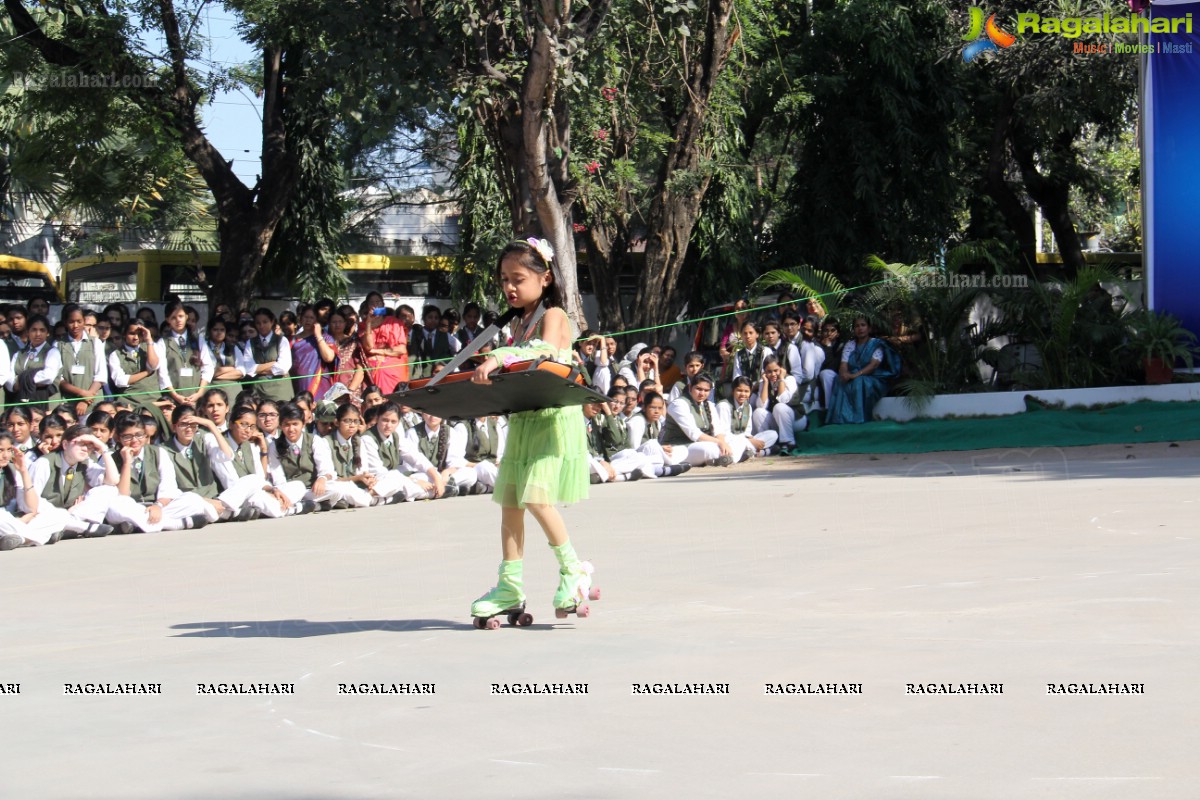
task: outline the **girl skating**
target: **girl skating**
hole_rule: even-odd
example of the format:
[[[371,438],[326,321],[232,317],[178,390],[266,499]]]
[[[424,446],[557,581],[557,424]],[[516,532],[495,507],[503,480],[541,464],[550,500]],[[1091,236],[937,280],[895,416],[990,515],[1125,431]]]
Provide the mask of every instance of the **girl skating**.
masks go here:
[[[573,503],[588,497],[589,463],[582,411],[578,406],[521,412],[511,415],[504,457],[500,462],[493,499],[502,506],[502,559],[497,586],[473,603],[471,611],[476,628],[499,628],[498,616],[507,615],[511,624],[529,625],[533,618],[525,612],[523,584],[524,516],[527,509],[542,528],[559,564],[559,585],[552,601],[558,618],[588,615],[587,599],[599,599],[598,590],[591,589],[591,566],[578,559],[555,503]],[[552,265],[553,251],[548,243],[534,238],[509,244],[499,258],[500,285],[511,308],[520,315],[512,322],[512,346],[490,351],[471,378],[477,384],[491,384],[489,374],[509,363],[545,355],[564,364],[571,364],[572,331]]]

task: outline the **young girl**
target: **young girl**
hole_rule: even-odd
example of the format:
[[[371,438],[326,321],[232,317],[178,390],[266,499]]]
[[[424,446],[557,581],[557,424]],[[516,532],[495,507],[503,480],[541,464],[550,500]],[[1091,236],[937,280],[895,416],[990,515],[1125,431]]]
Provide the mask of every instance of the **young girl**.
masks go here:
[[[571,544],[564,523],[554,504],[575,502],[587,497],[589,482],[588,451],[581,408],[576,406],[515,413],[511,415],[504,459],[500,463],[493,497],[502,507],[502,559],[497,586],[473,603],[471,611],[476,627],[498,628],[497,615],[508,614],[510,622],[529,625],[533,618],[524,612],[525,598],[522,588],[524,537],[524,514],[527,509],[541,526],[560,565],[560,579],[553,603],[558,619],[572,612],[585,617],[589,612],[590,565],[580,562]],[[490,351],[471,378],[475,383],[490,384],[489,375],[506,363],[545,354],[564,364],[571,364],[572,331],[552,265],[553,251],[548,242],[534,238],[509,244],[499,256],[500,285],[516,319],[513,323],[513,346]],[[545,305],[544,314],[536,324],[532,318]]]
[[[748,321],[743,323],[740,330],[743,347],[734,354],[732,377],[746,376],[756,385],[762,377],[764,357],[772,354],[769,349],[759,343],[759,328],[754,322]]]
[[[780,436],[775,431],[766,429],[754,434],[754,416],[755,410],[751,401],[753,390],[750,380],[744,376],[740,376],[732,382],[732,400],[719,402],[718,409],[726,428],[730,431],[731,435],[743,437],[752,449],[748,453],[750,457],[757,455],[768,455]]]
[[[367,507],[382,499],[373,492],[377,478],[365,469],[361,451],[361,437],[359,433],[361,414],[357,408],[348,403],[339,408],[336,416],[337,424],[336,432],[326,437],[329,446],[335,474],[334,481],[344,493],[338,503],[351,507]]]
[[[5,428],[14,437],[14,447],[23,454],[27,465],[31,465],[41,454],[37,447],[39,443],[37,437],[33,435],[35,424],[28,408],[23,406],[15,406],[7,410],[5,418]]]

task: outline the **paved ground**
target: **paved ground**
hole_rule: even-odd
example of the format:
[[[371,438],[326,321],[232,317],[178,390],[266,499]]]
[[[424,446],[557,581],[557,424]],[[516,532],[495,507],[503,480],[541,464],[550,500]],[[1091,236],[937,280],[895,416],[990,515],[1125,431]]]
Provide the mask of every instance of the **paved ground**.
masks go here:
[[[552,556],[539,542],[526,558],[533,628],[475,632],[467,623],[468,602],[490,586],[498,559],[497,510],[486,497],[210,528],[203,531],[70,542],[0,555],[0,683],[20,682],[20,694],[1,694],[0,798],[561,798],[692,797],[947,798],[1196,798],[1200,784],[1200,698],[1198,482],[1200,447],[1187,445],[850,458],[695,471],[679,479],[604,487],[565,514],[581,553],[595,561],[604,595],[590,619],[557,621],[548,607],[555,580]],[[198,696],[197,683],[295,683],[294,696]],[[161,696],[65,695],[64,683],[161,683]],[[433,695],[339,696],[339,683],[435,684]],[[492,684],[587,683],[587,695],[493,695]],[[634,695],[632,684],[729,684],[728,695]],[[1047,684],[1144,684],[1144,694],[1049,695]],[[765,695],[767,684],[861,684],[862,694]],[[1003,684],[1003,694],[908,694],[907,684]]]

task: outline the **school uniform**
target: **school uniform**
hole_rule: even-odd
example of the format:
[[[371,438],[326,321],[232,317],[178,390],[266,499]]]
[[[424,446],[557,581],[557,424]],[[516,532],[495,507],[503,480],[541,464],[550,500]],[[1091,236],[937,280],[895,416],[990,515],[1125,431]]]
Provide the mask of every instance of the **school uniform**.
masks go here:
[[[128,399],[150,413],[158,422],[160,430],[169,430],[169,422],[159,406],[153,402],[161,397],[160,374],[158,370],[151,371],[151,374],[131,384],[130,377],[135,374],[150,371],[148,363],[149,348],[154,344],[148,344],[135,347],[123,345],[109,354],[107,361],[109,370],[109,380],[116,393],[128,395]]]
[[[476,418],[466,422],[468,438],[466,452],[467,461],[474,463],[478,483],[490,490],[494,490],[499,461],[502,457],[507,436],[507,421],[502,416],[490,416],[482,418]]]
[[[167,442],[166,447],[174,462],[178,487],[185,492],[194,492],[207,500],[218,500],[229,509],[223,518],[228,519],[244,511],[250,496],[263,485],[257,478],[236,481],[225,487],[217,476],[217,466],[232,459],[223,450],[217,437],[206,431],[198,431],[191,444],[185,446],[174,436]],[[217,521],[219,514],[210,502],[212,513],[207,515],[210,521]]]
[[[291,376],[292,360],[291,346],[287,339],[279,334],[273,333],[267,337],[255,336],[242,348],[242,369],[246,376],[245,387],[278,402],[286,402],[292,400],[294,394]],[[257,375],[256,370],[259,365],[274,362],[269,374]]]
[[[447,479],[456,485],[461,494],[474,486],[478,479],[476,470],[468,466],[466,456],[467,434],[462,426],[443,421],[437,430],[429,430],[423,421],[405,434],[422,455],[440,472],[447,469],[454,469]]]
[[[592,472],[603,482],[608,481],[608,473],[602,462],[608,462],[621,479],[628,480],[637,477],[656,478],[657,474],[654,464],[647,456],[629,447],[629,434],[624,421],[614,415],[597,415],[589,419],[584,418],[591,461]]]
[[[257,445],[249,441],[238,444],[230,439],[230,446],[233,451],[232,458],[212,461],[213,471],[223,490],[219,497],[221,501],[240,512],[247,507],[257,509],[263,517],[280,518],[286,514],[276,496],[267,490],[270,484],[262,464],[261,453]],[[242,495],[245,500],[238,501]]]
[[[24,486],[20,473],[11,465],[0,472],[0,535],[14,534],[38,545],[46,544],[56,534],[64,530],[54,514],[37,514],[27,522],[20,518],[25,512],[22,507],[25,501],[24,494]]]
[[[687,462],[695,466],[716,464],[722,455],[718,443],[697,441],[701,435],[724,436],[735,460],[749,448],[745,436],[733,436],[725,425],[715,404],[711,400],[697,404],[689,395],[669,403],[663,429],[662,440],[664,444],[687,447]]]
[[[32,402],[45,402],[55,395],[55,387],[61,366],[61,359],[54,344],[48,340],[40,347],[36,348],[26,345],[11,360],[11,376],[7,386],[11,393],[9,397],[23,403]]]
[[[95,383],[105,386],[109,381],[107,360],[101,342],[85,335],[79,339],[64,338],[58,341],[55,348],[60,362],[59,366],[60,380],[80,389],[89,389]],[[59,393],[63,401],[73,401],[76,396]],[[52,363],[48,355],[48,369]]]
[[[107,511],[118,496],[117,487],[104,484],[106,470],[103,462],[83,462],[73,465],[67,463],[61,450],[44,455],[30,467],[30,479],[39,496],[38,517],[46,516],[45,524],[67,533],[85,533],[91,525],[104,523]],[[17,498],[23,514],[31,510],[25,505],[24,492]]]
[[[430,331],[421,328],[418,336],[417,331],[417,326],[414,326],[414,338],[412,352],[413,361],[417,362],[413,368],[413,379],[430,377],[437,362],[445,361],[461,350],[463,345],[459,339],[446,332],[438,330]]]
[[[432,497],[409,476],[418,472],[425,473],[429,470],[435,470],[434,466],[417,451],[408,438],[398,428],[386,440],[381,437],[377,429],[373,427],[361,437],[360,444],[364,470],[376,477],[375,492],[378,496],[387,498],[398,497],[406,502]]]
[[[672,446],[668,452],[659,439],[662,431],[662,419],[650,424],[645,416],[638,415],[628,421],[627,425],[630,446],[647,457],[650,461],[657,475],[662,476],[668,472],[668,468],[685,463],[688,452],[686,448]]]
[[[226,391],[231,402],[242,387],[240,380],[246,377],[243,351],[232,341],[228,339],[220,345],[215,345],[206,339],[202,339],[201,344],[204,350],[204,358],[212,363],[213,369],[207,388],[220,388]],[[239,382],[226,380],[213,383],[216,369],[222,367],[231,367],[237,369],[240,374]]]
[[[336,478],[347,478],[364,472],[361,454],[360,442],[347,440],[336,430],[332,435],[324,437],[329,447]],[[337,489],[342,492],[342,501],[353,507],[363,508],[372,506],[376,499],[370,491],[355,482],[340,480],[334,482]]]
[[[735,453],[735,458],[740,461],[757,455],[757,447],[749,440],[751,435],[763,442],[765,450],[773,446],[779,441],[779,434],[769,428],[754,434],[754,420],[755,410],[749,400],[743,405],[738,405],[732,401],[723,401],[717,405],[725,427],[729,430],[730,434],[742,438],[747,444],[744,458],[742,453]]]
[[[297,442],[292,443],[282,436],[271,442],[269,457],[269,473],[273,483],[293,504],[293,508],[299,509],[301,502],[324,503],[350,502],[352,484],[335,481],[335,470],[328,442],[305,431]],[[312,490],[318,478],[325,478],[325,491],[318,495]]]
[[[129,495],[117,494],[106,515],[106,521],[113,525],[128,523],[146,533],[179,530],[190,527],[193,518],[199,516],[214,522],[218,515],[216,509],[197,493],[179,489],[173,460],[167,449],[161,445],[146,444],[134,458],[131,467]],[[159,522],[149,522],[148,506],[158,504],[162,509]],[[121,453],[114,457],[119,471],[123,466]]]
[[[199,339],[188,330],[181,334],[169,333],[154,344],[158,358],[158,377],[160,389],[165,392],[173,391],[185,395],[194,394],[201,385],[205,385],[212,380],[214,367]],[[194,362],[198,359],[201,364],[198,368]]]
[[[759,342],[753,349],[743,348],[734,354],[733,363],[732,378],[745,376],[755,385],[762,376],[763,361],[767,355],[773,355],[773,350]]]
[[[786,375],[781,379],[779,388],[768,387],[768,396],[765,405],[760,403],[761,388],[757,386],[753,398],[757,406],[752,413],[754,436],[759,436],[765,432],[777,432],[779,441],[783,447],[792,447],[795,442],[793,427],[796,420],[795,410],[790,404],[797,391],[796,383],[791,375]],[[767,381],[764,376],[761,381]]]

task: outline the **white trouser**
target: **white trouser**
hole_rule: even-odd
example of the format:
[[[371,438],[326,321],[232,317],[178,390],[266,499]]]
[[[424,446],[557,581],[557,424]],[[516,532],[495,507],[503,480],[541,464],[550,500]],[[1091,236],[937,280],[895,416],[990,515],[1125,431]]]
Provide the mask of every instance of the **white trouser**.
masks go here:
[[[755,409],[752,413],[754,435],[758,437],[762,431],[774,431],[778,433],[778,438],[785,447],[794,444],[793,425],[795,418],[795,409],[783,403],[778,403],[769,411],[765,408]]]
[[[766,429],[754,434],[753,438],[762,442],[764,449],[774,446],[779,440],[779,436],[774,430]],[[735,438],[745,441],[745,446],[743,451],[739,451],[735,450],[734,455],[735,460],[740,461],[742,452],[747,454],[747,459],[755,457],[758,453],[758,449],[749,436],[739,435]]]
[[[673,450],[686,449],[685,461],[693,466],[703,466],[720,458],[721,454],[719,445],[715,442],[694,442],[687,445],[674,445]]]
[[[498,472],[498,468],[495,463],[488,461],[481,461],[474,465],[478,483],[490,489],[494,489]]]
[[[457,486],[460,492],[464,492],[474,486],[478,479],[476,469],[472,467],[459,467],[448,477],[448,482],[454,482]]]
[[[822,394],[820,398],[820,408],[827,408],[831,401],[834,384],[838,377],[838,372],[829,369],[820,371],[818,379],[822,389]]]
[[[615,471],[627,476],[639,471],[646,477],[655,478],[658,473],[652,459],[639,451],[627,448],[614,453],[610,461]]]
[[[38,516],[47,516],[46,524],[68,533],[80,533],[86,531],[89,525],[103,523],[111,502],[119,496],[116,486],[102,485],[89,490],[80,501],[68,509],[57,508],[44,499],[40,499]]]
[[[376,474],[375,494],[381,497],[391,497],[399,494],[405,502],[428,498],[429,494],[410,477],[405,475],[398,470],[388,470],[388,471]]]
[[[0,508],[0,535],[15,534],[30,542],[39,545],[43,545],[56,533],[64,529],[58,518],[53,515],[36,514],[27,522],[5,510]]]
[[[186,521],[196,516],[204,516],[209,522],[216,521],[218,515],[214,506],[201,496],[193,492],[185,492],[163,505],[159,522],[153,524],[149,520],[148,507],[126,495],[119,495],[113,499],[108,508],[106,519],[110,524],[130,523],[143,532],[175,531],[185,528]]]
[[[373,503],[374,499],[369,491],[351,481],[341,480],[326,480],[327,493],[331,502],[344,502],[353,507],[361,508],[370,507]]]
[[[250,501],[257,493],[261,492],[266,483],[263,478],[255,474],[249,474],[239,478],[231,485],[219,494],[217,499],[230,508],[235,515],[242,511],[247,505],[254,506]]]

